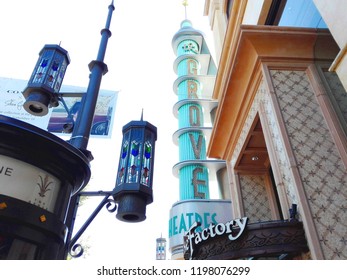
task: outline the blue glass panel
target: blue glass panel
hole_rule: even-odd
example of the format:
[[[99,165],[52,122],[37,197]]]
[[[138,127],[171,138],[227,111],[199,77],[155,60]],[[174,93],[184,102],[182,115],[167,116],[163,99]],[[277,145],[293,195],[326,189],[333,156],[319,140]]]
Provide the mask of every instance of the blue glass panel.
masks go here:
[[[287,0],[282,16],[278,25],[281,26],[301,27],[314,28],[328,28],[314,4],[312,0]]]
[[[42,64],[41,62],[41,67],[46,67],[48,63],[48,59],[43,59]]]
[[[55,61],[54,61],[52,65],[52,69],[53,71],[57,71],[59,67],[59,63]]]

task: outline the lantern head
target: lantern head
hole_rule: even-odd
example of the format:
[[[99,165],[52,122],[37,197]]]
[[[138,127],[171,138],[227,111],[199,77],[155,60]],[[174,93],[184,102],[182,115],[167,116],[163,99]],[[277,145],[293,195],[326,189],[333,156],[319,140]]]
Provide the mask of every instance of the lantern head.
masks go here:
[[[47,114],[50,107],[56,107],[59,105],[58,100],[58,95],[67,67],[70,62],[70,59],[67,51],[58,45],[45,45],[39,54],[39,58],[29,81],[23,93],[26,100],[23,106],[26,111],[31,114],[37,116],[43,116]]]
[[[146,206],[153,202],[153,197],[152,188],[154,160],[155,144],[157,137],[157,128],[148,122],[142,121],[132,121],[123,127],[123,137],[119,163],[116,184],[113,193],[114,198],[118,204],[118,211],[116,217],[120,220],[128,222],[140,222],[146,219]]]

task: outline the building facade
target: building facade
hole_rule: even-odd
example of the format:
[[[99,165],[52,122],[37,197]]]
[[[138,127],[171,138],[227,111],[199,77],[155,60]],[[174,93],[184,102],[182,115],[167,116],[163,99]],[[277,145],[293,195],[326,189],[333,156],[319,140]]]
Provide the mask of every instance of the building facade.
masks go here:
[[[201,242],[195,252],[195,259],[325,259],[330,260],[347,259],[347,146],[346,135],[347,107],[345,54],[347,35],[343,30],[346,20],[343,14],[347,4],[343,1],[327,1],[236,0],[232,1],[205,0],[205,13],[209,18],[215,41],[218,70],[212,98],[218,101],[211,137],[206,156],[226,161],[234,220],[247,218],[247,226],[240,228],[238,238],[233,240],[226,238],[214,241],[214,250],[211,242]]]

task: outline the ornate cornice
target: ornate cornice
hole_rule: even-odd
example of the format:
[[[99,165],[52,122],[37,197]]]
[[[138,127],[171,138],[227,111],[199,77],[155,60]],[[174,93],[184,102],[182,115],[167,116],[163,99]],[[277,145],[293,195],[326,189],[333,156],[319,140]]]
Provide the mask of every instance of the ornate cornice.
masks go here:
[[[286,62],[286,69],[298,67],[306,68],[317,60],[324,61],[332,61],[336,55],[338,48],[331,35],[327,30],[304,28],[296,28],[272,26],[260,26],[242,25],[235,29],[232,39],[226,41],[222,55],[221,61],[226,61],[226,63],[221,64],[217,74],[213,97],[219,101],[214,127],[207,153],[209,157],[229,160],[233,152],[251,105],[255,96],[259,82],[262,76],[262,62],[278,68],[283,68],[282,64]],[[230,47],[226,44],[230,42]]]

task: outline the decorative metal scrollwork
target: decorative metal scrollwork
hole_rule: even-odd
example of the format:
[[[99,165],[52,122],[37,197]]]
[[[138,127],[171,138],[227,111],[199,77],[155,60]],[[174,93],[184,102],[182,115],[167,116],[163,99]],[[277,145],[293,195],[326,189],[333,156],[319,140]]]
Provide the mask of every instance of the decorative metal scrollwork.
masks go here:
[[[112,192],[106,192],[101,191],[97,192],[83,192],[78,195],[81,196],[104,196],[103,200],[100,203],[93,212],[90,216],[81,227],[74,237],[73,237],[68,245],[68,251],[71,257],[76,258],[80,257],[83,255],[84,251],[83,247],[80,244],[76,243],[77,241],[81,236],[100,211],[104,206],[105,206],[108,212],[112,213],[116,211],[117,210],[117,206],[116,201],[112,198],[109,197],[112,195]]]
[[[117,205],[115,200],[113,199],[108,199],[108,200],[105,207],[106,207],[107,211],[110,213],[114,213],[117,209]]]
[[[69,253],[71,257],[76,258],[81,257],[83,255],[84,251],[83,247],[79,244],[74,244],[73,246],[69,248]]]

